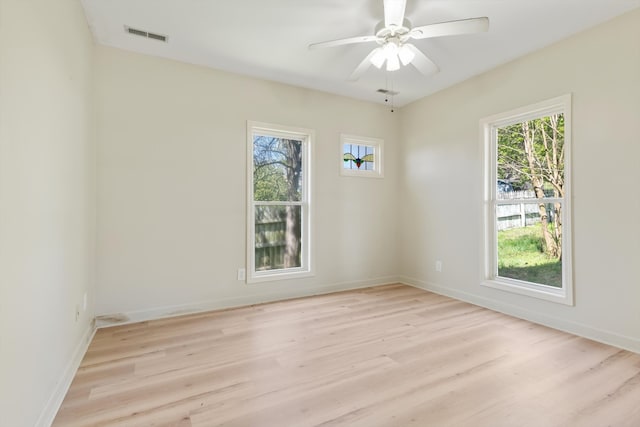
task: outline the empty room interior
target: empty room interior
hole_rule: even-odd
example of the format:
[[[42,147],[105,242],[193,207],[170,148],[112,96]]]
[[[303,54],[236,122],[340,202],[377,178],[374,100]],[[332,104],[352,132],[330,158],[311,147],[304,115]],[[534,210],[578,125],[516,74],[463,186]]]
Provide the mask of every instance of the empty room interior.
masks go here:
[[[582,1],[401,0],[305,1],[0,0],[0,425],[10,427],[35,426],[640,426],[640,191],[640,0]]]

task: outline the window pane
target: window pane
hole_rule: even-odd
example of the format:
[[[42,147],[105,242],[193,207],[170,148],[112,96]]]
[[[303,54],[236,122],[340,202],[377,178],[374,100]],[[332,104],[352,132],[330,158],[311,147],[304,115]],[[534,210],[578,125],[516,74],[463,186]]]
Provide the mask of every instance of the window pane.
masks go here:
[[[262,135],[255,135],[253,143],[253,161],[254,201],[302,201],[302,196],[303,173],[302,168],[302,141]]]
[[[499,199],[510,198],[542,198],[547,197],[560,198],[564,197],[564,117],[563,113],[560,113],[525,121],[497,129],[497,186]],[[519,196],[507,197],[511,192],[523,192]]]
[[[301,267],[301,215],[302,207],[298,205],[272,205],[268,206],[255,206],[255,270],[260,271]]]
[[[351,170],[375,170],[375,150],[373,146],[345,143],[343,146],[343,168]]]
[[[498,276],[562,288],[562,268],[561,203],[517,203],[496,206],[497,232],[497,250]]]

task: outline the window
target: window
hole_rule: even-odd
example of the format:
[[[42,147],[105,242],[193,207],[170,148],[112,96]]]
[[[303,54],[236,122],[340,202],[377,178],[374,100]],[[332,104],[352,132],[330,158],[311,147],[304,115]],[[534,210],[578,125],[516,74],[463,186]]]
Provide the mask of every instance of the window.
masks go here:
[[[483,285],[569,305],[573,304],[571,252],[570,157],[571,133],[571,96],[567,95],[530,106],[484,119],[481,123],[485,159],[484,270]]]
[[[373,177],[378,178],[383,177],[383,141],[380,139],[349,135],[342,134],[340,140],[340,149],[341,175],[352,176]]]
[[[311,179],[310,160],[313,131],[254,122],[248,122],[248,247],[248,282],[254,282],[283,279],[311,275],[310,238],[310,197]]]

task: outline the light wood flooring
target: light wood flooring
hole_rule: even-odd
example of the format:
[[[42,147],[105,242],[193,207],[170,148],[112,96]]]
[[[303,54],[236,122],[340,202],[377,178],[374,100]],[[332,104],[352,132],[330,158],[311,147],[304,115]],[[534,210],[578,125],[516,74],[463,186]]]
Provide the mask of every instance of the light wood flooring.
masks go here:
[[[401,284],[372,288],[108,328],[99,330],[92,342],[55,421],[54,426],[248,426],[263,427],[332,426],[367,427],[384,426],[467,427],[640,426],[640,355],[635,354]]]

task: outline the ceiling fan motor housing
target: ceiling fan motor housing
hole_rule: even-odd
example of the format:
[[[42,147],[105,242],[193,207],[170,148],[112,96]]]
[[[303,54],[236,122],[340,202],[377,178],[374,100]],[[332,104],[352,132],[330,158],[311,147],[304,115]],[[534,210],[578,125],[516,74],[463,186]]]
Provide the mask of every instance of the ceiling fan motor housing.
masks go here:
[[[405,41],[409,38],[408,35],[411,30],[411,24],[409,20],[405,18],[402,26],[397,26],[393,25],[386,28],[384,21],[378,23],[375,28],[375,32],[378,44],[383,44],[391,37],[399,37],[403,43]]]

